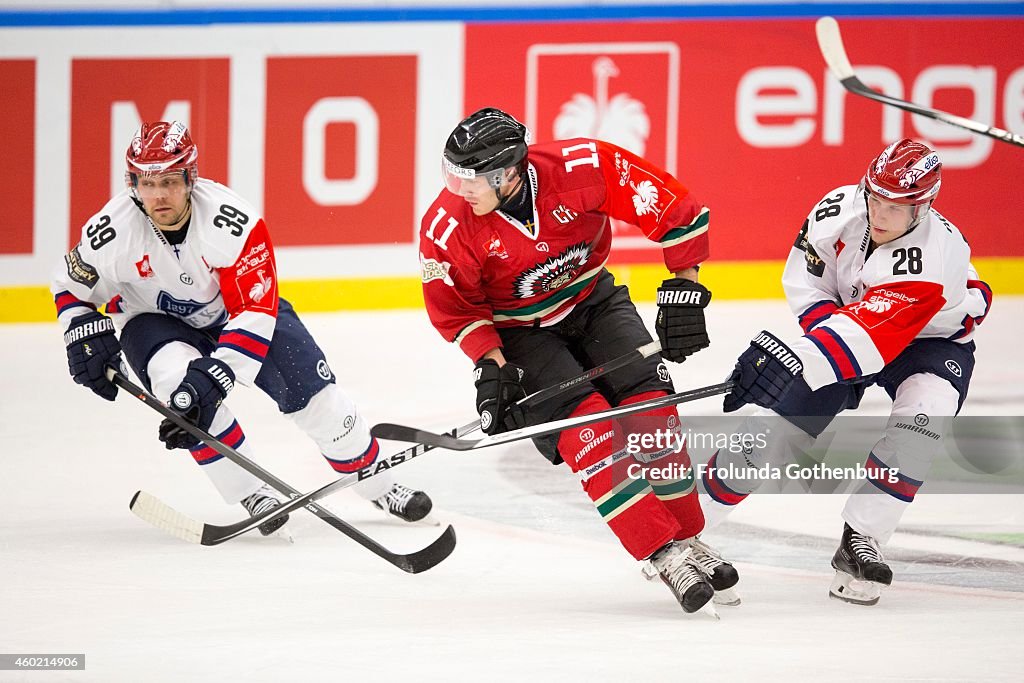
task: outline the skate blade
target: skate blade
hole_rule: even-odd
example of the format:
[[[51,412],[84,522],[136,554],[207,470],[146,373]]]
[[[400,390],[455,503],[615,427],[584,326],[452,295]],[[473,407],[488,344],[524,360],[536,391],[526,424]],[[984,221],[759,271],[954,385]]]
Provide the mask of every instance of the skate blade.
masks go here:
[[[284,541],[290,544],[294,544],[294,538],[289,529],[284,525],[271,534],[269,538],[276,538]]]
[[[858,580],[849,574],[837,570],[829,590],[830,597],[852,604],[869,606],[876,605],[879,601],[883,585],[873,582]]]
[[[708,601],[705,605],[700,608],[697,612],[706,614],[712,617],[716,620],[720,620],[720,616],[715,606],[715,600],[713,599]]]
[[[741,599],[739,594],[735,587],[730,588],[715,592],[712,600],[716,605],[733,607],[741,604]]]

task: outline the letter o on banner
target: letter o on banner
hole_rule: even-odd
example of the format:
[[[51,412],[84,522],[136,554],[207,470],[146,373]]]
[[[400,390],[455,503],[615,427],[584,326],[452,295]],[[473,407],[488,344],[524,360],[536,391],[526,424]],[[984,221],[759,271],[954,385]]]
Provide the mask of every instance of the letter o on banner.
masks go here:
[[[360,204],[370,196],[376,187],[378,178],[379,138],[379,120],[376,112],[367,100],[360,97],[331,97],[318,100],[309,110],[303,121],[303,147],[302,170],[303,186],[313,200],[323,206]],[[333,123],[353,123],[356,129],[355,174],[351,179],[330,179],[325,176],[326,140],[326,127]]]

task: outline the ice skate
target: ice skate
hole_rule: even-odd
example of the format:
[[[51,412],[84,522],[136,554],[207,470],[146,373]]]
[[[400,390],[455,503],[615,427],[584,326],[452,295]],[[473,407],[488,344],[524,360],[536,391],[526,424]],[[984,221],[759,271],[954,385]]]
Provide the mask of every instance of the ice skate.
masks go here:
[[[382,496],[372,501],[377,508],[385,511],[394,516],[407,522],[415,522],[424,520],[432,509],[432,501],[426,493],[408,488],[399,484],[395,483],[389,491]]]
[[[685,612],[693,613],[707,606],[709,613],[718,618],[711,601],[714,594],[714,590],[703,574],[693,562],[691,549],[683,543],[673,541],[663,547],[652,555],[649,561],[661,579],[670,589]]]
[[[738,573],[732,564],[724,560],[718,552],[695,536],[690,542],[692,563],[705,575],[715,591],[713,599],[716,605],[737,606],[741,601],[740,596],[736,588],[739,578]]]
[[[240,501],[244,508],[253,516],[266,512],[280,506],[281,502],[276,493],[268,486],[264,484],[255,492]],[[258,528],[262,536],[269,536],[282,527],[289,520],[289,515],[285,514],[261,524]],[[292,537],[284,530],[282,534],[290,541]]]
[[[845,524],[840,546],[833,557],[832,566],[837,571],[830,588],[830,596],[853,604],[874,605],[879,601],[882,588],[889,586],[892,580],[892,571],[886,563],[874,538],[861,534]]]
[[[715,592],[713,600],[716,605],[733,606],[738,606],[741,602],[739,594],[735,587],[739,579],[738,574],[733,565],[723,560],[720,554],[708,545],[695,537],[691,541],[692,555],[692,562],[708,580]],[[642,564],[641,570],[645,578],[649,581],[653,581],[659,578],[658,570],[649,559]]]

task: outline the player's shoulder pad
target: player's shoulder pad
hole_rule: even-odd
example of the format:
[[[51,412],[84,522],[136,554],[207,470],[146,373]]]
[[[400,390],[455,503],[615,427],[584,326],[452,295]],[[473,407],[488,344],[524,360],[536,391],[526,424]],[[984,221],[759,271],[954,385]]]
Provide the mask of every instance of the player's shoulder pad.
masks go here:
[[[79,244],[74,248],[78,255],[93,264],[114,263],[118,261],[121,254],[130,249],[133,242],[140,237],[142,231],[149,230],[148,220],[144,213],[134,201],[128,191],[124,190],[112,198],[83,224]]]
[[[224,267],[234,263],[252,231],[262,221],[262,215],[253,205],[228,187],[214,181],[200,178],[193,188],[191,197],[192,205],[192,222],[190,226],[190,233],[194,230],[202,244],[201,248],[204,259],[213,267]]]
[[[428,241],[441,242],[447,247],[472,238],[486,227],[487,218],[476,216],[467,202],[461,197],[443,188],[422,217],[420,227],[421,245]],[[431,240],[426,239],[428,234],[432,236]]]
[[[857,209],[857,198],[860,194],[857,185],[845,185],[836,188],[823,195],[808,214],[809,226],[808,231],[811,236],[828,232],[838,232],[844,224],[848,223],[851,216]]]
[[[956,226],[932,209],[928,217],[913,231],[889,244],[893,255],[893,270],[895,276],[906,276],[901,279],[914,279],[915,275],[920,279],[942,283],[955,274],[957,278],[970,267],[970,247]]]
[[[865,214],[863,201],[858,202],[859,193],[857,184],[838,187],[827,193],[816,203],[809,213],[805,225],[804,236],[809,244],[819,249],[822,245],[830,245],[840,238],[847,242],[848,235],[844,235],[852,230],[856,232],[863,232],[862,218]]]
[[[612,145],[590,138],[570,138],[531,145],[528,149],[528,161],[533,165],[541,179],[556,179],[557,183],[568,188],[591,183],[602,178],[601,164],[614,164],[612,149],[616,149]]]
[[[219,212],[229,216],[232,211],[221,211],[220,207],[225,204],[244,213],[247,219],[245,225],[251,228],[262,216],[255,206],[230,188],[215,181],[203,178],[199,178],[193,188],[191,197],[194,209],[197,205],[204,208],[213,207],[209,213],[212,220]]]
[[[857,185],[837,187],[824,195],[807,216],[792,247],[804,253],[807,269],[810,274],[820,277],[824,274],[827,259],[834,260],[837,256],[835,245],[844,240],[843,235],[856,213],[855,201]]]

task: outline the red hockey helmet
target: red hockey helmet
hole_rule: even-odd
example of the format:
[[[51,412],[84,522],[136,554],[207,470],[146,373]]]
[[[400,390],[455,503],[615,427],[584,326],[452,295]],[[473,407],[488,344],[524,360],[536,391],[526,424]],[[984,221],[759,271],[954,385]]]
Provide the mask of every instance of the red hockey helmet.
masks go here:
[[[941,162],[937,153],[924,144],[908,139],[903,139],[889,145],[868,167],[864,182],[866,192],[889,202],[914,206],[931,203],[937,194],[941,184]]]
[[[143,123],[132,139],[126,153],[126,185],[134,192],[140,177],[159,175],[180,170],[184,175],[186,183],[190,188],[194,183],[198,174],[197,164],[198,150],[189,133],[187,126],[179,121]]]

